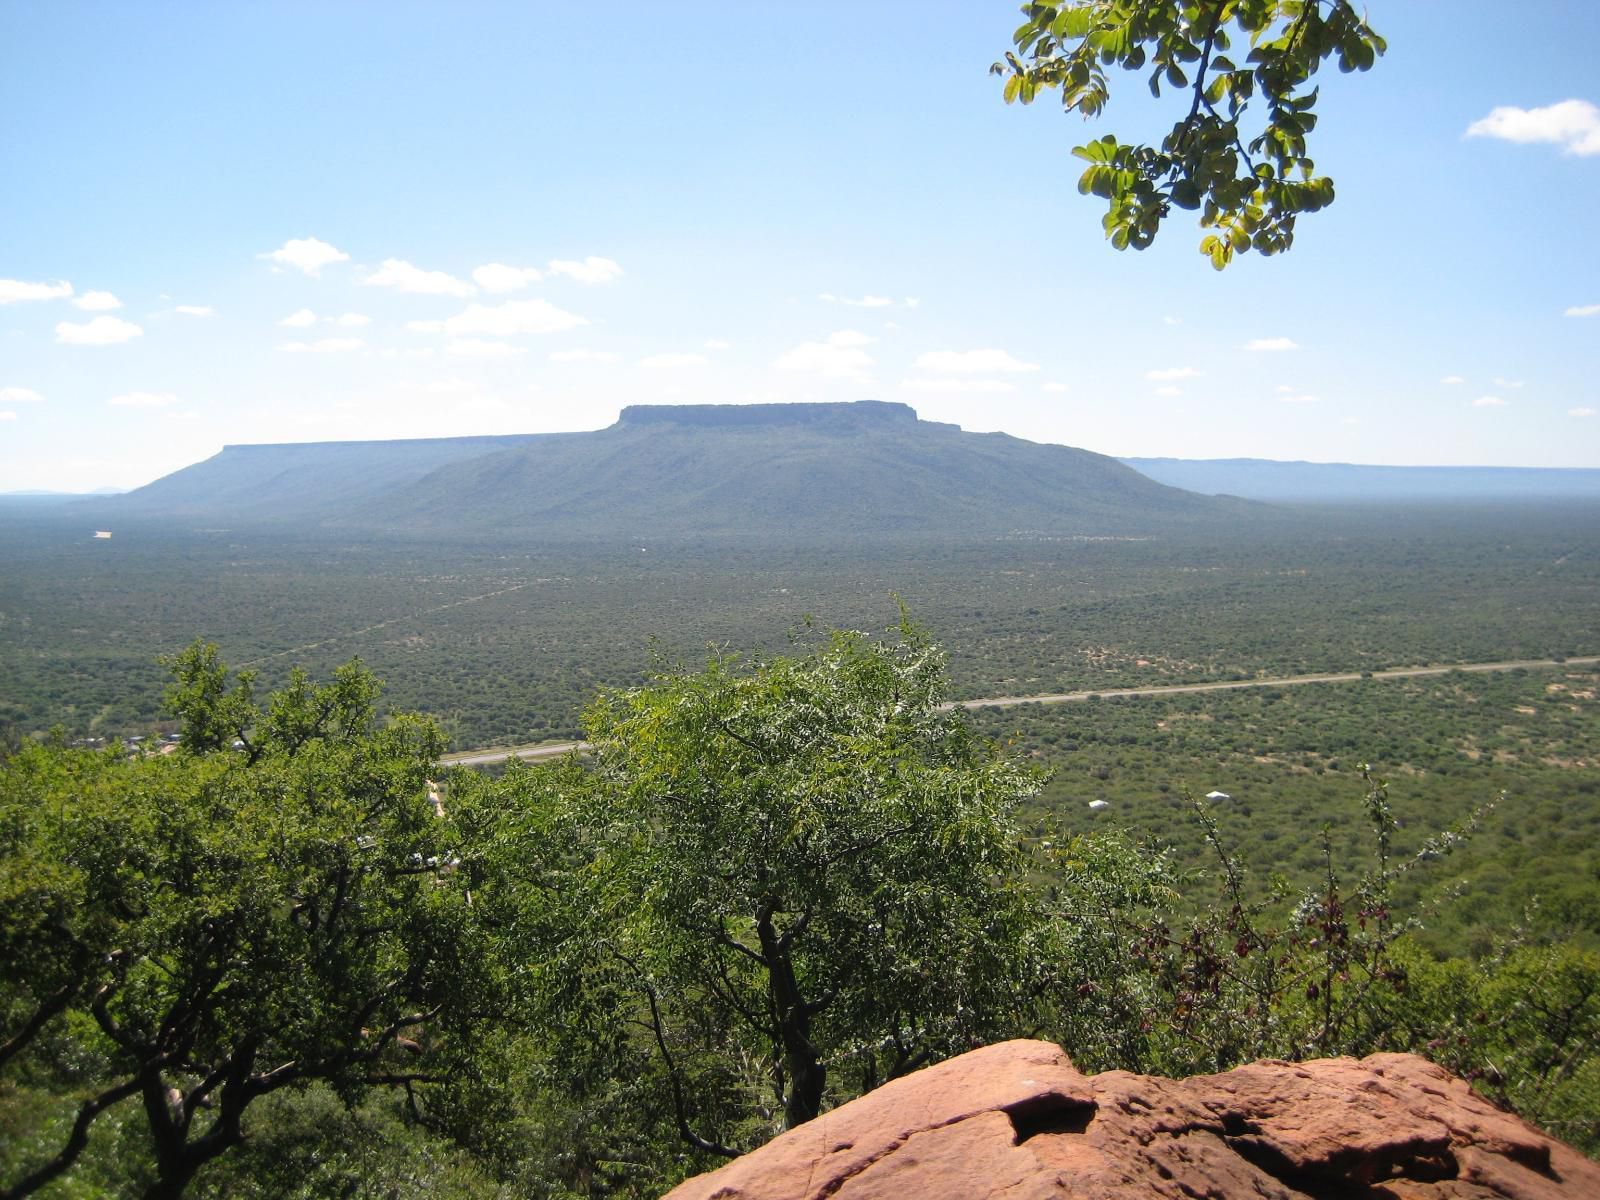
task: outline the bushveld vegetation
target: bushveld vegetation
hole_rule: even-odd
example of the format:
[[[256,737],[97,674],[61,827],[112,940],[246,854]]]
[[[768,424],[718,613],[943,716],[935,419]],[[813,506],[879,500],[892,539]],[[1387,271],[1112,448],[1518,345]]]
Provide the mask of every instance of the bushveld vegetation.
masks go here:
[[[1291,882],[1272,853],[1234,842],[1273,801],[1253,791],[1182,818],[1089,829],[1076,794],[1078,744],[1053,782],[1031,759],[1056,715],[1134,711],[1133,701],[984,713],[1016,725],[1011,746],[997,746],[948,708],[943,652],[906,622],[887,639],[817,634],[777,658],[663,669],[642,687],[602,693],[584,718],[594,757],[489,775],[457,771],[430,807],[425,779],[442,742],[426,718],[377,716],[375,680],[353,663],[320,686],[299,673],[265,699],[198,643],[169,663],[182,748],[166,755],[31,741],[0,767],[7,956],[0,1117],[10,1132],[0,1164],[8,1194],[421,1194],[644,1195],[910,1068],[985,1040],[1028,1033],[1057,1038],[1083,1066],[1186,1073],[1259,1057],[1417,1049],[1478,1080],[1489,1093],[1590,1150],[1599,1106],[1600,960],[1589,939],[1506,929],[1468,954],[1438,954],[1428,941],[1433,891],[1453,878],[1456,833],[1419,834],[1406,785],[1431,768],[1411,766],[1395,785],[1298,747],[1331,689],[1229,697],[1233,720],[1187,722],[1242,730],[1184,746],[1218,771],[1286,751],[1306,777],[1334,782],[1317,839],[1291,811],[1295,839],[1315,860]],[[1470,679],[1484,710],[1561,709],[1593,701],[1582,672]],[[1589,755],[1588,733],[1524,735],[1499,730],[1531,762],[1551,750]],[[1130,763],[1107,757],[1124,742],[1113,724],[1083,778],[1113,788]],[[1295,705],[1309,708],[1267,731],[1250,705]],[[1486,724],[1457,734],[1481,752]],[[1424,686],[1463,691],[1449,675]]]
[[[69,1149],[82,1106],[109,1096],[44,1194],[489,1195],[646,1194],[920,1061],[1013,1032],[1057,1037],[1083,1065],[1186,1073],[1253,1057],[1415,1048],[1592,1153],[1600,995],[1596,673],[1588,666],[945,712],[935,700],[1583,653],[1596,646],[1600,561],[1591,509],[1526,506],[1463,512],[1324,512],[1138,539],[889,540],[845,553],[814,544],[448,545],[137,528],[95,545],[48,515],[0,527],[9,571],[0,584],[10,758],[3,772],[7,957],[6,1062],[0,1065],[0,1184],[15,1191]],[[602,747],[591,761],[444,777],[430,765],[439,749],[584,733]],[[948,662],[923,634],[831,641],[816,629],[881,627],[892,590],[951,648]],[[343,894],[393,918],[341,940],[322,915]],[[184,731],[167,755],[72,746],[79,738]],[[199,631],[255,675],[247,692],[201,649],[163,667]],[[413,1004],[354,1018],[348,1006],[391,986]],[[182,1008],[195,987],[213,988],[221,1004]],[[420,781],[445,783],[441,816]],[[1193,795],[1228,792],[1201,815]]]
[[[0,520],[0,662],[7,681],[0,718],[28,734],[60,724],[72,736],[133,734],[161,726],[164,674],[155,660],[202,636],[275,687],[295,663],[323,675],[356,653],[385,681],[392,704],[433,714],[457,749],[571,736],[596,687],[642,682],[655,655],[698,663],[707,645],[775,650],[809,618],[826,627],[879,627],[896,592],[951,650],[951,685],[957,698],[1579,653],[1600,642],[1600,553],[1594,505],[1526,505],[1478,509],[1333,510],[1292,516],[1265,511],[1256,518],[1133,538],[1053,538],[1036,532],[969,540],[868,538],[851,547],[730,539],[595,544],[409,541],[132,525],[104,543],[64,516]]]

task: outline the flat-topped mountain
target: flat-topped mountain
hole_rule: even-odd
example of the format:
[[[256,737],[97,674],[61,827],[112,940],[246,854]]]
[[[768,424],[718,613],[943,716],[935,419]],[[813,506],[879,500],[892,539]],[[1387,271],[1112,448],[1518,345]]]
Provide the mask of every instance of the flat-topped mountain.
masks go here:
[[[235,446],[114,501],[116,513],[229,521],[291,521],[318,526],[402,530],[433,534],[517,533],[562,537],[619,537],[745,533],[810,537],[841,533],[1122,532],[1240,509],[1238,501],[1203,497],[1159,484],[1104,455],[922,420],[904,404],[866,401],[831,404],[629,406],[614,425],[594,432],[448,439]]]

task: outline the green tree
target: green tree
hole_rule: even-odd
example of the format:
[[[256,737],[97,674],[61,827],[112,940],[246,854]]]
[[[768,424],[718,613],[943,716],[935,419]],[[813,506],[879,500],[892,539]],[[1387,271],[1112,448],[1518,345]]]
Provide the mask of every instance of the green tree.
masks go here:
[[[1342,71],[1368,70],[1387,46],[1350,0],[1049,0],[1023,5],[1026,20],[1012,35],[1016,48],[991,69],[1005,78],[1004,99],[1031,103],[1045,89],[1059,89],[1064,110],[1096,118],[1111,97],[1107,67],[1149,72],[1148,87],[1158,99],[1164,86],[1182,94],[1186,108],[1159,146],[1123,142],[1111,133],[1072,150],[1088,163],[1078,189],[1107,201],[1104,229],[1115,249],[1146,248],[1173,207],[1200,211],[1201,250],[1220,271],[1239,253],[1254,249],[1267,256],[1291,247],[1298,215],[1323,209],[1335,198],[1332,179],[1317,172],[1306,143],[1318,120],[1312,76],[1331,57]],[[1256,100],[1265,113],[1258,125],[1246,125]]]
[[[1528,944],[1508,946],[1481,962],[1458,959],[1436,960],[1415,947],[1403,947],[1408,989],[1391,1001],[1392,1040],[1402,1048],[1415,1049],[1466,1078],[1492,1099],[1592,1156],[1600,1157],[1600,953],[1569,942],[1548,945]]]
[[[174,660],[173,700],[184,716],[185,748],[175,753],[134,755],[31,744],[0,766],[0,957],[8,964],[0,989],[0,1070],[17,1070],[53,1036],[76,1039],[89,1066],[56,1152],[34,1162],[9,1162],[0,1196],[29,1195],[71,1169],[86,1147],[95,1119],[127,1099],[139,1105],[148,1139],[147,1196],[177,1196],[204,1165],[242,1142],[248,1106],[270,1093],[322,1082],[350,1103],[374,1086],[405,1088],[416,1102],[471,1067],[475,1048],[497,1008],[501,987],[492,940],[472,918],[465,880],[451,867],[460,850],[452,823],[429,803],[428,784],[443,742],[429,720],[407,715],[378,719],[375,681],[354,661],[320,687],[299,672],[258,711],[245,684],[230,689],[214,647],[195,645]]]
[[[1039,776],[969,736],[961,716],[943,706],[943,655],[919,630],[905,623],[896,641],[838,632],[812,652],[746,665],[722,656],[697,673],[669,672],[643,688],[603,694],[586,715],[592,767],[520,771],[467,805],[469,811],[515,811],[538,823],[506,850],[526,862],[557,932],[541,961],[547,1006],[569,1031],[567,1055],[600,1054],[607,1066],[570,1071],[573,1078],[629,1075],[623,1061],[653,1078],[676,1134],[701,1151],[723,1154],[814,1117],[823,1107],[943,1056],[1026,1028],[1044,961],[1040,911],[1023,878],[1027,863],[1010,820],[1014,807],[1038,790]]]

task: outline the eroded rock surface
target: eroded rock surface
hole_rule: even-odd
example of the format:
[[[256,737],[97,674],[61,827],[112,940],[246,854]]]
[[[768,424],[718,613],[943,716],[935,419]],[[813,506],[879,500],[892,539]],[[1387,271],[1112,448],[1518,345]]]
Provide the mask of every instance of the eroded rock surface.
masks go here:
[[[1477,1096],[1464,1082],[1417,1056],[1392,1054],[1293,1063],[1264,1061],[1216,1075],[1174,1080],[1116,1072],[1082,1076],[1056,1045],[1015,1040],[969,1053],[884,1086],[672,1191],[669,1200],[1028,1200],[1049,1197],[1299,1200],[1530,1200],[1600,1197],[1600,1166]]]

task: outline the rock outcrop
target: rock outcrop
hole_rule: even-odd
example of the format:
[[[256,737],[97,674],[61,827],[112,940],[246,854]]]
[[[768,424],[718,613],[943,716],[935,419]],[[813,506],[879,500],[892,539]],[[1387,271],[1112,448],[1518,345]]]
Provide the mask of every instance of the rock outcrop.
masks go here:
[[[1015,1040],[978,1050],[883,1086],[670,1193],[670,1200],[959,1200],[1049,1197],[1317,1200],[1471,1200],[1600,1197],[1600,1166],[1474,1094],[1466,1083],[1421,1058],[1397,1053],[1296,1063],[1262,1061],[1221,1074],[1177,1080],[1114,1071],[1085,1077],[1054,1044]]]

